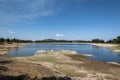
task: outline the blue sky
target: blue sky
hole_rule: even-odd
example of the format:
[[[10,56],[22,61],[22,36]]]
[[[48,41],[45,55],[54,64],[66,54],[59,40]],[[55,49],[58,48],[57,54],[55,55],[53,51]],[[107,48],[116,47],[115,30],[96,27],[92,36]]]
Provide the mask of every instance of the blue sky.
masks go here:
[[[114,38],[119,35],[120,35],[120,0],[0,0],[0,37],[11,38],[28,39],[35,40],[51,38],[55,39],[59,39],[78,40],[90,40],[94,38],[100,38],[106,40],[113,38]]]

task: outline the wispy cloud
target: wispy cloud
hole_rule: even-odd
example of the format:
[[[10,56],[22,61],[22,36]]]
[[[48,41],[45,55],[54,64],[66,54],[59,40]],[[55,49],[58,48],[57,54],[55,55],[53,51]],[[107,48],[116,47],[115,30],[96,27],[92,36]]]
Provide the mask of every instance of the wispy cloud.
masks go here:
[[[31,19],[32,19],[36,18],[49,16],[54,15],[56,11],[55,7],[56,1],[59,1],[57,0],[0,0],[0,24],[4,26],[16,23],[16,22],[19,23],[28,23],[26,22],[24,22],[28,20],[29,23],[30,18]]]
[[[54,36],[61,37],[65,35],[62,34],[57,34]]]
[[[4,26],[3,27],[7,26],[11,26],[15,24],[25,24],[34,23],[36,22],[37,24],[36,19],[40,18],[39,19],[42,17],[46,17],[54,15],[58,13],[66,8],[75,1],[77,1],[75,0],[69,0],[71,1],[65,0],[0,0],[0,26]],[[77,0],[78,1],[80,0]]]
[[[36,16],[46,16],[51,15],[52,12],[55,12],[53,11],[52,10],[52,4],[53,6],[54,2],[51,2],[51,4],[49,0],[30,0],[32,1],[26,0],[8,0],[10,1],[6,0],[2,1],[4,0],[0,1],[0,3],[1,7],[0,5],[1,11],[0,12],[4,15],[8,15],[21,17],[22,15],[22,17],[27,16],[33,16],[31,17]]]
[[[12,34],[16,34],[17,33],[9,30],[8,33]]]

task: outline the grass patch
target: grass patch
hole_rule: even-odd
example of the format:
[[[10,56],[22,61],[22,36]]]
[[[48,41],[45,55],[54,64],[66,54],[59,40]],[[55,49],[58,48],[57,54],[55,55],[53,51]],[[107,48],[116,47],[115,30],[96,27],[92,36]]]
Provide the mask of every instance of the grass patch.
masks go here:
[[[120,50],[120,44],[119,46],[112,47],[109,49],[116,50]]]
[[[56,60],[57,59],[53,56],[47,55],[43,56],[35,56],[31,58],[32,57],[27,58],[33,61],[34,61],[47,62],[55,62]]]
[[[80,73],[76,72],[76,69],[75,68],[77,67],[73,66],[64,64],[62,65],[58,65],[58,67],[56,67],[56,69],[65,74],[68,76],[75,77],[86,77],[86,73]]]
[[[72,58],[74,60],[78,60],[79,61],[87,59],[88,61],[88,57],[77,54],[72,54],[74,55],[67,55],[67,56]]]
[[[79,67],[79,68],[84,67],[85,70],[90,71],[97,72],[95,73],[99,72],[107,74],[111,74],[115,76],[120,76],[120,69],[119,71],[120,67],[120,66],[116,65],[108,64],[106,63],[93,60],[89,60],[89,59],[83,56],[79,55],[67,55],[70,57],[74,60],[82,61],[84,63],[82,64],[73,64],[75,65]],[[119,74],[118,75],[118,73],[119,73]]]

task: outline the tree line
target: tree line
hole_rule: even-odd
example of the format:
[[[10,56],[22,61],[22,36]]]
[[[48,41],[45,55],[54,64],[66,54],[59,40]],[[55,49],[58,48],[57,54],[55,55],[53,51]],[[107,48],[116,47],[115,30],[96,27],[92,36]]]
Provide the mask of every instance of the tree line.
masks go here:
[[[118,38],[111,39],[106,42],[108,43],[119,43],[120,45],[120,36],[116,37]]]
[[[0,38],[0,44],[7,43],[31,43],[35,42],[36,43],[47,43],[51,42],[60,43],[117,43],[118,44],[119,43],[120,45],[120,36],[117,37],[113,39],[111,39],[107,41],[105,41],[101,39],[92,39],[91,41],[81,40],[62,40],[50,39],[38,40],[34,41],[30,40],[24,40],[13,38],[15,39],[5,38]]]
[[[90,42],[97,43],[115,43],[120,44],[120,36],[117,37],[113,39],[111,39],[107,41],[105,41],[101,39],[94,39]]]
[[[79,40],[62,40],[50,39],[46,39],[44,40],[37,40],[34,42],[39,43],[47,43],[52,42],[55,43],[53,42],[58,43],[82,43],[89,42],[91,41]]]
[[[31,40],[24,40],[13,38],[15,39],[5,38],[0,38],[0,44],[9,43],[9,44],[16,43],[30,43],[34,41]]]
[[[47,43],[51,42],[62,43],[120,43],[120,36],[116,37],[118,38],[111,39],[107,41],[105,41],[101,39],[92,39],[91,41],[81,40],[61,40],[49,39],[41,40],[37,40],[34,42],[39,43]]]

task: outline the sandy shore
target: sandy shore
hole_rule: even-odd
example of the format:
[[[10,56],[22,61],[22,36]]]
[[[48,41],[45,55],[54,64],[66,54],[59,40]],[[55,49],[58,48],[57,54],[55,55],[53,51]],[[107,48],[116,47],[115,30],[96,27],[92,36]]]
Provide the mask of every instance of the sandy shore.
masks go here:
[[[103,43],[105,44],[97,43],[89,43],[89,44],[101,47],[111,48],[112,47],[119,46],[116,44],[107,44]]]
[[[116,47],[119,47],[119,44],[107,44],[103,43],[105,44],[97,43],[89,43],[89,44],[101,47],[104,47],[109,49],[113,51],[113,52],[120,53],[120,49]]]
[[[3,55],[8,54],[11,49],[16,49],[21,47],[26,44],[22,43],[14,43],[12,44],[1,44],[0,47],[0,55]]]

